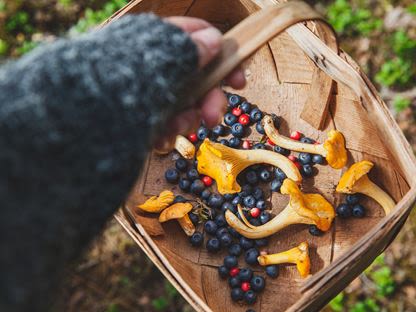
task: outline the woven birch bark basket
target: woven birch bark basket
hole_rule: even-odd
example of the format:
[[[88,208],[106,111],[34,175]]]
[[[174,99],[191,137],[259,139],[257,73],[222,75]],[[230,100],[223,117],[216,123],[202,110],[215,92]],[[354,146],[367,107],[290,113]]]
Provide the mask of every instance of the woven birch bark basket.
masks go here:
[[[361,219],[335,219],[330,231],[319,237],[311,236],[306,225],[293,225],[270,237],[268,249],[271,253],[290,249],[306,239],[310,245],[311,275],[308,279],[300,279],[294,266],[282,266],[278,279],[267,279],[267,286],[252,308],[258,311],[317,311],[362,272],[391,242],[400,230],[416,201],[416,162],[410,146],[372,84],[352,59],[338,47],[337,39],[330,27],[306,4],[299,2],[279,3],[273,0],[134,0],[114,15],[106,24],[128,13],[153,12],[161,16],[184,15],[206,19],[224,32],[224,48],[221,54],[205,71],[195,91],[195,96],[199,96],[223,78],[238,64],[244,61],[248,83],[245,89],[238,92],[265,112],[274,113],[282,117],[283,123],[279,131],[288,137],[291,130],[298,130],[321,143],[330,129],[337,129],[343,133],[348,151],[348,165],[342,170],[335,170],[328,166],[319,166],[319,174],[312,179],[303,180],[302,190],[321,194],[336,207],[344,198],[335,189],[342,174],[352,163],[365,159],[375,163],[369,177],[392,196],[397,204],[389,215],[385,216],[383,209],[373,200],[367,198],[362,201],[367,208],[367,216]],[[163,156],[152,153],[141,176],[126,203],[114,217],[167,278],[197,311],[246,311],[248,307],[231,301],[227,283],[220,280],[217,269],[226,254],[211,255],[203,248],[192,248],[178,223],[166,223],[160,226],[157,219],[138,214],[135,209],[147,196],[159,194],[162,190],[171,189],[176,194],[181,194],[179,188],[168,184],[163,177],[164,170],[173,165],[173,153]],[[273,192],[271,200],[274,214],[278,214],[287,203],[287,197]]]

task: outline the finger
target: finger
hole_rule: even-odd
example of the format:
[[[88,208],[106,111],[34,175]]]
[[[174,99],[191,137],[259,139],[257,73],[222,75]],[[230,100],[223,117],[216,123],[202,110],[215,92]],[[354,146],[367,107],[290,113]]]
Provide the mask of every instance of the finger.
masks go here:
[[[211,128],[219,124],[226,110],[227,101],[223,91],[217,87],[208,92],[204,97],[201,102],[201,116],[205,123],[208,128]]]
[[[165,18],[166,21],[171,23],[183,30],[185,32],[190,33],[206,28],[212,27],[212,25],[206,21],[198,18],[181,16],[172,16],[174,17],[169,17]]]
[[[217,55],[221,48],[222,44],[222,36],[221,32],[217,29],[213,27],[209,27],[204,29],[198,30],[190,34],[191,37],[195,43],[197,47],[199,56],[199,68],[203,67],[207,64]]]
[[[241,89],[245,87],[246,81],[244,73],[244,72],[240,67],[235,69],[225,78],[225,84],[235,89]]]

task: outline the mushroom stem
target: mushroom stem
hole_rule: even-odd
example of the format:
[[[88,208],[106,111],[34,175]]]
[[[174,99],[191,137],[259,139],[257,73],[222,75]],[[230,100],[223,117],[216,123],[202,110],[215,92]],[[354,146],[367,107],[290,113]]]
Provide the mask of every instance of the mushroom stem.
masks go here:
[[[195,147],[188,139],[181,135],[177,135],[176,138],[175,144],[175,148],[184,158],[188,159],[192,159],[195,155]]]
[[[178,221],[180,225],[186,234],[188,236],[192,236],[195,232],[196,229],[189,216],[189,214],[187,214],[183,217],[178,219]]]
[[[256,228],[256,226],[252,225],[247,219],[240,204],[238,204],[238,212],[241,218],[241,219],[246,226],[250,228]]]
[[[353,187],[354,191],[364,194],[370,197],[376,201],[382,206],[384,210],[386,215],[390,213],[393,208],[395,207],[395,203],[393,199],[384,191],[378,186],[369,179],[367,175],[366,175],[359,179]]]
[[[313,220],[303,217],[297,214],[290,206],[289,203],[282,212],[281,212],[271,220],[265,224],[260,226],[252,226],[250,227],[245,224],[234,214],[231,211],[227,210],[225,214],[226,220],[229,225],[233,228],[240,234],[247,238],[253,239],[257,239],[267,237],[271,235],[280,231],[290,225],[303,223],[304,224],[314,224]]]
[[[262,255],[258,257],[258,261],[260,265],[265,266],[275,264],[280,264],[287,263],[296,264],[299,272],[302,278],[304,278],[309,275],[310,267],[310,262],[308,244],[307,242],[303,242],[298,246],[286,251],[274,254]]]

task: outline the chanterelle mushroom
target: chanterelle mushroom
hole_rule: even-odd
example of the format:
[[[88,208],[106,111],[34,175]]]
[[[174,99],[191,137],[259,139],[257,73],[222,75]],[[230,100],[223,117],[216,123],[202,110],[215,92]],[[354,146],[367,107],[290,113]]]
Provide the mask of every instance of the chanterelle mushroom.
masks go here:
[[[300,182],[302,178],[298,169],[292,162],[282,155],[270,151],[258,149],[256,150],[239,150],[228,147],[221,144],[212,142],[205,138],[197,153],[198,169],[199,173],[212,177],[217,182],[218,191],[222,194],[239,192],[242,189],[236,180],[238,174],[248,166],[260,163],[266,163],[282,169],[286,176],[296,182]]]
[[[188,159],[192,159],[195,155],[195,146],[188,139],[181,135],[177,135],[175,140],[174,149],[176,149],[184,158]],[[165,150],[155,149],[154,151],[158,154],[165,155],[163,154],[167,154],[171,151],[169,149]]]
[[[345,144],[345,140],[341,132],[335,130],[331,130],[327,133],[328,139],[322,144],[313,144],[303,143],[286,137],[280,134],[274,125],[273,118],[267,114],[262,121],[265,132],[271,141],[277,145],[290,150],[300,152],[305,152],[313,154],[319,154],[326,158],[327,162],[332,168],[339,169],[343,168],[346,164],[348,159]]]
[[[167,190],[160,192],[159,196],[153,196],[146,200],[143,204],[137,206],[141,209],[147,212],[154,213],[159,213],[170,205],[171,205],[174,200],[175,196],[171,191]]]
[[[226,211],[225,215],[227,223],[239,233],[247,238],[254,239],[264,238],[273,234],[292,224],[315,224],[321,231],[327,231],[330,227],[335,215],[334,207],[320,194],[303,194],[299,189],[296,183],[289,179],[285,179],[281,188],[282,194],[290,194],[290,199],[289,203],[282,212],[281,212],[271,220],[265,224],[260,226],[248,226],[241,221],[235,214],[228,210]]]
[[[274,264],[278,264],[289,263],[296,264],[298,272],[303,279],[308,276],[310,272],[310,261],[308,243],[303,241],[299,246],[286,251],[274,254],[262,255],[258,257],[258,261],[260,265],[265,266]]]
[[[365,160],[355,163],[344,173],[339,182],[336,189],[337,192],[350,194],[357,193],[361,193],[366,195],[372,198],[376,201],[382,206],[384,210],[386,215],[390,213],[393,208],[394,208],[395,204],[394,200],[384,191],[374,183],[368,178],[367,173],[371,170],[374,165],[372,162]]]
[[[188,203],[176,203],[167,208],[160,213],[159,218],[159,222],[163,223],[170,220],[177,219],[182,228],[188,236],[192,236],[195,231],[195,227],[190,218],[188,214],[193,208],[192,204]]]

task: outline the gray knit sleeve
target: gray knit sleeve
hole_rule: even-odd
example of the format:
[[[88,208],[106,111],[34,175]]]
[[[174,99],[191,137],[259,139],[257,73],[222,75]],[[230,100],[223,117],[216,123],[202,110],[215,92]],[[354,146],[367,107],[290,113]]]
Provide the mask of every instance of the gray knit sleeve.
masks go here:
[[[0,68],[0,307],[0,311],[46,311],[63,271],[102,228],[126,196],[139,173],[143,162],[157,132],[165,126],[167,119],[187,103],[186,88],[197,67],[197,53],[195,45],[182,31],[152,15],[126,16],[103,29],[72,40],[61,40],[51,45],[39,48],[23,58]]]

